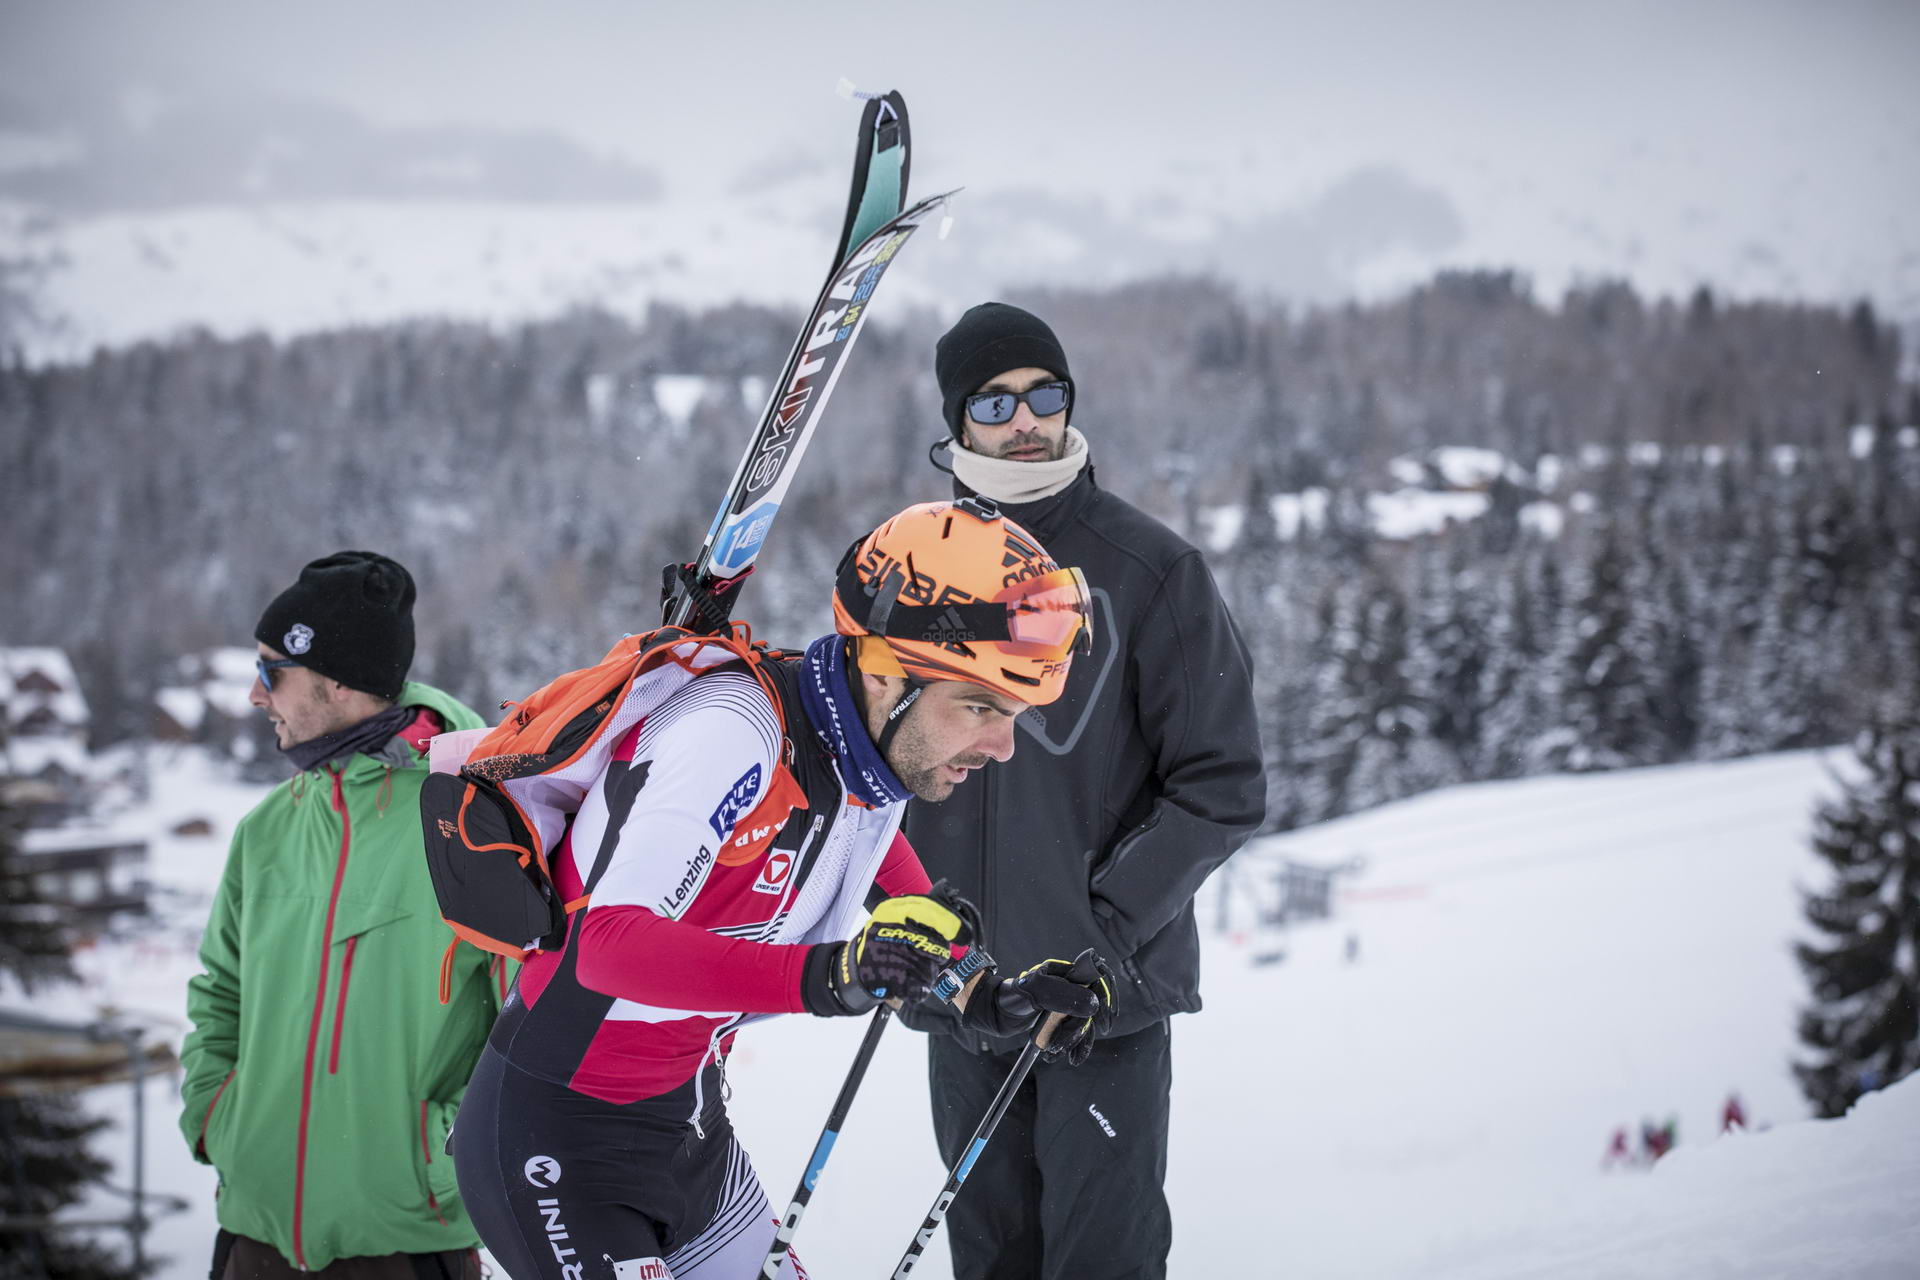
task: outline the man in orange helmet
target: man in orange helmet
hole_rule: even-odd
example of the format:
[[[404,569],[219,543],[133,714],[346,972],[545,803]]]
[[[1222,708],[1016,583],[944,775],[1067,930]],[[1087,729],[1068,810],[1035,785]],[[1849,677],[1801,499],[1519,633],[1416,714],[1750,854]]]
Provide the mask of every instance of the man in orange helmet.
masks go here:
[[[943,806],[912,805],[905,828],[928,869],[981,907],[987,949],[1009,965],[1091,947],[1116,964],[1115,1023],[1072,1073],[1042,1067],[1028,1078],[947,1219],[956,1280],[1035,1280],[1074,1276],[1148,1280],[1165,1276],[1172,1221],[1162,1188],[1169,1146],[1170,1015],[1200,1009],[1198,937],[1191,899],[1210,872],[1248,838],[1264,818],[1264,777],[1248,655],[1198,549],[1095,482],[1088,437],[1069,424],[1079,394],[1063,346],[1044,320],[1020,308],[992,301],[970,309],[936,346],[935,369],[949,433],[956,494],[988,498],[1088,578],[1097,623],[1058,696],[1019,715],[1021,765],[967,778]],[[905,1021],[930,1031],[930,1082],[936,1137],[949,1160],[960,1154],[979,1106],[1003,1081],[1019,1042],[981,1032],[929,1003],[906,1010]]]
[[[937,802],[986,764],[1012,756],[1016,716],[1059,695],[1089,622],[1086,584],[989,504],[970,500],[909,507],[854,544],[840,568],[834,596],[835,633],[816,640],[798,662],[763,661],[766,687],[738,659],[672,669],[676,681],[614,713],[612,759],[594,780],[550,862],[561,898],[588,903],[570,916],[562,949],[536,952],[524,963],[466,1093],[451,1145],[464,1203],[489,1250],[515,1280],[582,1280],[583,1275],[722,1280],[759,1273],[777,1226],[758,1178],[732,1134],[721,1087],[725,1061],[740,1026],[773,1013],[866,1014],[883,998],[918,1001],[957,953],[965,910],[938,897],[898,827],[909,796]],[[1057,1051],[1083,1057],[1106,1020],[1107,975],[1091,953],[1004,978],[988,970],[964,1004],[969,1023],[994,1036],[1025,1036],[1045,1011],[1071,1017]],[[859,921],[874,891],[883,895],[863,928]]]

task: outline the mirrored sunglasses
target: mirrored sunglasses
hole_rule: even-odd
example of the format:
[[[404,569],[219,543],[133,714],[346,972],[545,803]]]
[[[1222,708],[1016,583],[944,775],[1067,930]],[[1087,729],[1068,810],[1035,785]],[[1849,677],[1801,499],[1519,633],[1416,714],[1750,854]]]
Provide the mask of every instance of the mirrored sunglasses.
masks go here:
[[[1053,381],[1038,385],[1024,392],[989,392],[972,395],[965,400],[965,409],[968,417],[978,425],[1002,425],[1012,420],[1018,404],[1024,402],[1036,417],[1048,417],[1064,411],[1071,404],[1071,386],[1065,381]]]
[[[302,665],[295,660],[291,659],[268,660],[262,657],[256,657],[256,668],[259,680],[263,688],[269,692],[273,691],[274,685],[273,671],[284,668]]]

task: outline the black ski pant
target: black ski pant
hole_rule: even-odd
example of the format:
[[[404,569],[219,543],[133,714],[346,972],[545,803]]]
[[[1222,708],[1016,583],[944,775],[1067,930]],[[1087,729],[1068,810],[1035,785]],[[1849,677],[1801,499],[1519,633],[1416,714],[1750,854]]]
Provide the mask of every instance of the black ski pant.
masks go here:
[[[1164,1021],[1123,1038],[1097,1041],[1088,1059],[1076,1068],[1042,1059],[1023,1084],[950,1208],[946,1223],[956,1280],[1052,1280],[1096,1276],[1104,1280],[1164,1280],[1171,1241],[1171,1218],[1163,1188],[1167,1162],[1171,1067],[1169,1027]],[[1016,1054],[977,1051],[978,1046],[945,1034],[929,1035],[929,1072],[934,1126],[943,1159],[950,1168],[958,1161],[975,1127],[1014,1065]]]
[[[775,1235],[776,1221],[757,1177],[725,1114],[718,1070],[705,1067],[702,1137],[687,1123],[695,1097],[692,1081],[667,1095],[630,1104],[608,1103],[525,1073],[490,1046],[483,1051],[460,1107],[450,1145],[465,1208],[483,1242],[512,1280],[733,1280],[758,1275]],[[779,1273],[784,1280],[805,1280],[805,1273],[791,1253]]]

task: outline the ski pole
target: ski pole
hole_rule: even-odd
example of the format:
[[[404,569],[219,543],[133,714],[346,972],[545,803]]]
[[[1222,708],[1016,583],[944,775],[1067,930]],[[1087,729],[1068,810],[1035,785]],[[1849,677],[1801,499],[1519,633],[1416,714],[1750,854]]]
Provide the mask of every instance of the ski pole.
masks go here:
[[[892,1273],[892,1280],[901,1280],[909,1275],[932,1239],[987,1141],[1009,1107],[1013,1098],[1040,1055],[1048,1047],[1055,1031],[1065,1019],[1063,1014],[1051,1014],[1022,1052],[973,1133],[961,1158],[950,1174],[918,1232]]]
[[[811,1199],[816,1182],[833,1148],[882,1035],[893,1015],[894,1003],[881,1002],[873,1015],[851,1067],[835,1100],[760,1272],[766,1280],[776,1280],[795,1233]]]
[[[825,1123],[760,1272],[764,1280],[775,1280],[811,1199],[817,1180],[832,1150],[883,1033],[899,1001],[889,998],[878,1006]],[[983,970],[993,967],[992,958],[982,947],[971,946],[965,955],[940,972],[929,994],[964,1009],[964,994]],[[953,894],[944,878],[931,888],[928,895],[959,910],[968,925],[964,936],[974,940],[980,931],[971,906]]]

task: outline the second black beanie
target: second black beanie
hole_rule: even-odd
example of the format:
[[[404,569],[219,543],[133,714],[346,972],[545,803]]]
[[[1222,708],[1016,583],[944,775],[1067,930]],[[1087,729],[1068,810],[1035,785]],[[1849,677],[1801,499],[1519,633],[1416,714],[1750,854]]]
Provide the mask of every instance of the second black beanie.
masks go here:
[[[965,399],[997,375],[1019,368],[1040,368],[1073,385],[1064,351],[1050,327],[1040,318],[1021,308],[996,301],[983,303],[968,310],[936,344],[935,371],[942,398],[943,415],[955,440],[960,439]]]

